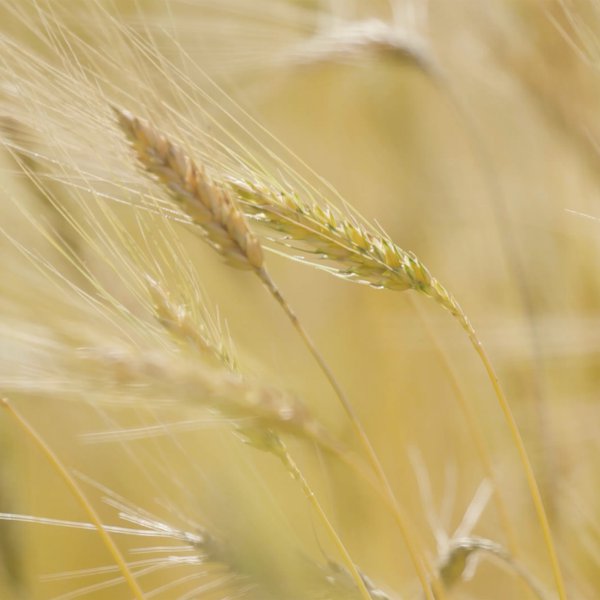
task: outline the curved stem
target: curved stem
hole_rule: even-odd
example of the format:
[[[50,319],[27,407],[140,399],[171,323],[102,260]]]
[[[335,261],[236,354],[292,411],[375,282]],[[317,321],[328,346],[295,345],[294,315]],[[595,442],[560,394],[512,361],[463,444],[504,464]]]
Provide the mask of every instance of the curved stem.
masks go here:
[[[485,473],[492,485],[494,492],[493,496],[497,512],[506,536],[508,548],[513,555],[518,556],[516,534],[509,518],[507,508],[501,494],[490,454],[485,441],[485,436],[478,422],[475,414],[466,397],[457,374],[448,356],[416,301],[411,296],[411,303],[423,327],[433,346],[446,373],[458,404],[462,412],[483,467]]]
[[[468,318],[454,297],[435,279],[431,278],[423,292],[442,306],[456,318],[465,332],[483,364],[490,381],[514,443],[518,452],[534,507],[542,532],[558,594],[560,600],[567,600],[567,594],[548,519],[539,488],[530,460],[517,424],[511,409],[492,364],[482,344]]]
[[[402,511],[379,459],[364,428],[361,423],[356,413],[334,375],[312,340],[301,324],[299,320],[265,269],[256,270],[259,277],[272,295],[280,305],[303,340],[309,351],[325,375],[339,399],[352,425],[355,434],[359,440],[376,475],[381,483],[390,502],[398,526],[416,573],[419,579],[427,600],[443,600],[445,597],[443,589],[437,582],[434,576],[430,580],[434,588],[433,592],[428,581],[428,572],[433,573],[431,568],[425,569],[426,558],[418,550],[408,524],[408,520]]]
[[[545,393],[541,371],[544,359],[539,329],[534,314],[534,304],[522,254],[512,241],[515,233],[510,217],[508,204],[500,183],[500,179],[487,143],[468,106],[449,76],[438,64],[432,68],[433,80],[446,95],[465,129],[466,134],[472,146],[473,156],[478,163],[487,189],[495,219],[502,252],[513,275],[529,329],[533,356],[532,386],[536,412],[538,433],[544,452],[545,461],[542,465],[542,484],[546,486],[547,497],[552,511],[552,481],[550,475],[553,459],[551,448],[551,433],[544,401]]]
[[[499,404],[519,455],[525,474],[528,486],[549,556],[552,570],[560,600],[567,600],[567,595],[549,522],[534,471],[517,424],[509,404],[505,396],[494,368],[485,350],[474,329],[470,325],[467,331],[470,340],[481,360],[491,382]]]
[[[144,600],[145,596],[134,577],[122,554],[103,524],[98,514],[86,497],[82,489],[55,453],[28,422],[12,405],[7,399],[1,398],[0,406],[7,410],[23,430],[35,443],[65,483],[97,529],[100,537],[116,563],[132,593],[137,600]]]
[[[343,558],[356,585],[363,599],[364,600],[372,600],[371,596],[361,575],[353,560],[334,527],[330,521],[308,482],[283,444],[279,441],[276,448],[273,449],[274,453],[280,458],[286,469],[295,480],[299,482],[305,495],[315,510],[328,532],[338,551]]]

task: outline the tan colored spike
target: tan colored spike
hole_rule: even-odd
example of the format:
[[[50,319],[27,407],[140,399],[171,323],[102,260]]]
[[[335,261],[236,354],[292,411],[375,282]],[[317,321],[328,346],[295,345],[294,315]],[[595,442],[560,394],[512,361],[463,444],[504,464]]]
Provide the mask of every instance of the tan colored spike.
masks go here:
[[[170,141],[152,125],[127,111],[114,108],[119,123],[135,150],[139,161],[146,171],[156,176],[167,188],[171,196],[196,225],[201,227],[208,243],[220,253],[229,264],[237,268],[260,271],[263,265],[263,256],[261,244],[247,225],[245,217],[235,205],[231,191],[215,186],[206,172],[196,165],[182,147]]]

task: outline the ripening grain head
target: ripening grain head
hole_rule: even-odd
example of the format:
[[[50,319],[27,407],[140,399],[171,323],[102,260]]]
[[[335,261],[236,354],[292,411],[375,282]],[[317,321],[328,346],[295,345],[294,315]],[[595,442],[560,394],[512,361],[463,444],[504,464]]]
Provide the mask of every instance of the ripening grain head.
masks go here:
[[[595,2],[552,2],[542,10],[533,2],[452,3],[418,1],[330,3],[231,0],[134,3],[0,0],[0,256],[0,391],[57,454],[101,518],[147,598],[397,599],[415,597],[434,580],[443,597],[553,597],[559,587],[528,495],[538,477],[570,597],[596,597],[597,575],[594,437],[598,231],[591,221],[573,220],[575,212],[594,215],[597,76],[593,41],[600,33]],[[53,469],[7,412],[2,421],[1,519],[16,521],[0,534],[0,596],[35,598],[131,598],[132,590],[90,521]],[[347,393],[389,477],[391,497],[368,463],[322,376],[257,281],[266,266]],[[493,358],[484,363],[501,399],[491,362],[496,365],[532,459],[528,491],[515,450],[489,385],[457,329],[424,302],[437,341],[431,344],[404,298],[429,296],[458,319],[478,349],[479,338],[440,276],[463,302]],[[498,220],[482,166],[488,159],[507,208],[505,221]],[[421,449],[430,483],[419,487],[405,450],[410,445]],[[502,250],[507,242],[517,248],[523,270],[518,278]],[[413,540],[425,586],[406,549],[405,539]],[[518,285],[524,285],[531,305],[523,308]],[[483,478],[491,489],[471,497]],[[262,127],[265,121],[290,147]],[[343,197],[321,177],[333,179]]]

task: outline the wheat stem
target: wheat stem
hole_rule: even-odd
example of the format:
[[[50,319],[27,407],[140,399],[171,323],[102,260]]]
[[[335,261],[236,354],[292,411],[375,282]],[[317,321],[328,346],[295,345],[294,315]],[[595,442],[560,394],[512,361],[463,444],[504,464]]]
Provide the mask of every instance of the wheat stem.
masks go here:
[[[133,595],[138,600],[144,600],[145,596],[134,577],[121,552],[104,526],[98,514],[79,485],[56,454],[33,427],[7,399],[3,398],[0,401],[0,406],[9,412],[21,428],[35,443],[55,470],[63,480],[73,495],[88,515],[91,521],[95,526],[101,539],[116,563]]]
[[[476,332],[463,310],[453,296],[436,280],[432,278],[432,283],[427,286],[425,293],[445,308],[457,319],[479,357],[485,369],[506,422],[509,432],[516,447],[523,470],[538,522],[542,531],[544,542],[549,556],[552,573],[560,600],[567,600],[566,591],[549,522],[533,468],[517,423],[494,368],[485,349]]]
[[[258,432],[258,442],[254,444],[261,448],[274,454],[282,463],[292,478],[299,483],[305,495],[325,527],[334,544],[347,566],[351,576],[363,600],[373,600],[363,578],[348,551],[328,517],[308,482],[279,437],[271,432]],[[250,438],[252,444],[255,438]]]
[[[416,544],[410,531],[407,520],[402,511],[375,450],[357,414],[327,363],[324,359],[313,341],[300,322],[296,315],[264,268],[258,274],[269,291],[280,305],[301,337],[320,368],[330,383],[340,401],[357,437],[361,444],[374,471],[384,490],[406,546],[410,557],[427,599],[431,600],[435,599],[427,580],[427,572],[419,558]],[[439,590],[442,594],[438,597],[443,597],[443,590]]]
[[[411,296],[411,303],[426,333],[429,338],[447,376],[458,404],[462,412],[481,461],[486,475],[492,485],[494,492],[493,496],[497,512],[506,535],[508,547],[512,554],[516,555],[518,546],[515,532],[508,515],[508,511],[500,490],[490,454],[487,447],[484,434],[462,388],[459,378],[447,354],[416,301]]]
[[[521,463],[525,473],[527,483],[541,529],[550,560],[553,575],[560,600],[567,600],[567,595],[555,546],[549,522],[534,471],[516,421],[492,364],[482,344],[472,327],[467,332],[472,345],[482,361],[493,388],[507,425],[518,452]]]

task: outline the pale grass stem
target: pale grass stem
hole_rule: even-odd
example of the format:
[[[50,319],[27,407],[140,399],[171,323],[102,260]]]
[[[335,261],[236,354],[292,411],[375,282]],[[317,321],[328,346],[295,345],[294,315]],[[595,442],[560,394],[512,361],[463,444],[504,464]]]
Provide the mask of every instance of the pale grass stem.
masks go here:
[[[269,452],[279,459],[292,478],[299,483],[305,496],[321,521],[340,555],[346,564],[350,574],[360,594],[364,600],[373,600],[361,574],[335,528],[331,522],[305,477],[289,453],[285,445],[279,436],[270,431],[259,431],[255,429],[248,432],[242,432],[246,435],[248,443],[262,450]]]
[[[541,527],[544,540],[550,559],[552,571],[560,600],[567,600],[567,595],[549,522],[534,471],[517,424],[493,366],[483,346],[472,327],[468,337],[483,363],[496,395],[510,432],[517,449],[525,474],[537,517]]]
[[[77,482],[56,454],[33,427],[7,399],[3,398],[0,401],[0,406],[8,412],[24,432],[32,439],[53,468],[62,479],[88,516],[97,530],[98,534],[121,572],[125,581],[134,597],[138,600],[145,600],[145,596],[130,569],[121,552],[104,526],[98,514]]]
[[[463,414],[486,475],[492,485],[494,502],[507,539],[508,546],[512,554],[517,555],[517,543],[516,534],[509,518],[508,511],[500,491],[492,460],[485,441],[485,435],[480,426],[476,416],[466,397],[458,376],[446,352],[440,343],[431,326],[417,302],[411,296],[411,304],[420,321],[422,326],[430,340],[450,383],[459,406]]]
[[[260,242],[247,226],[242,212],[237,209],[230,191],[226,188],[215,185],[207,174],[195,164],[182,148],[172,142],[149,123],[124,110],[114,108],[119,123],[135,150],[139,161],[146,171],[156,176],[162,184],[166,186],[172,197],[196,225],[200,226],[206,239],[229,264],[240,269],[253,270],[284,310],[335,391],[345,410],[376,474],[395,508],[394,514],[419,579],[428,600],[435,600],[428,582],[427,570],[432,573],[431,567],[425,568],[421,561],[426,562],[425,557],[420,558],[406,518],[402,513],[382,466],[358,417],[329,367],[272,280],[265,267]],[[441,599],[444,593],[441,588],[435,591]],[[433,577],[432,582],[436,587],[437,581]]]
[[[490,454],[485,441],[485,435],[466,397],[457,374],[448,356],[421,310],[418,304],[412,299],[411,303],[427,335],[430,339],[448,378],[458,404],[463,414],[485,473],[493,487],[493,500],[506,537],[508,549],[513,556],[518,557],[518,545],[516,533],[511,523],[506,505],[502,496]],[[529,585],[529,582],[525,581],[529,589],[537,593],[533,586]]]

